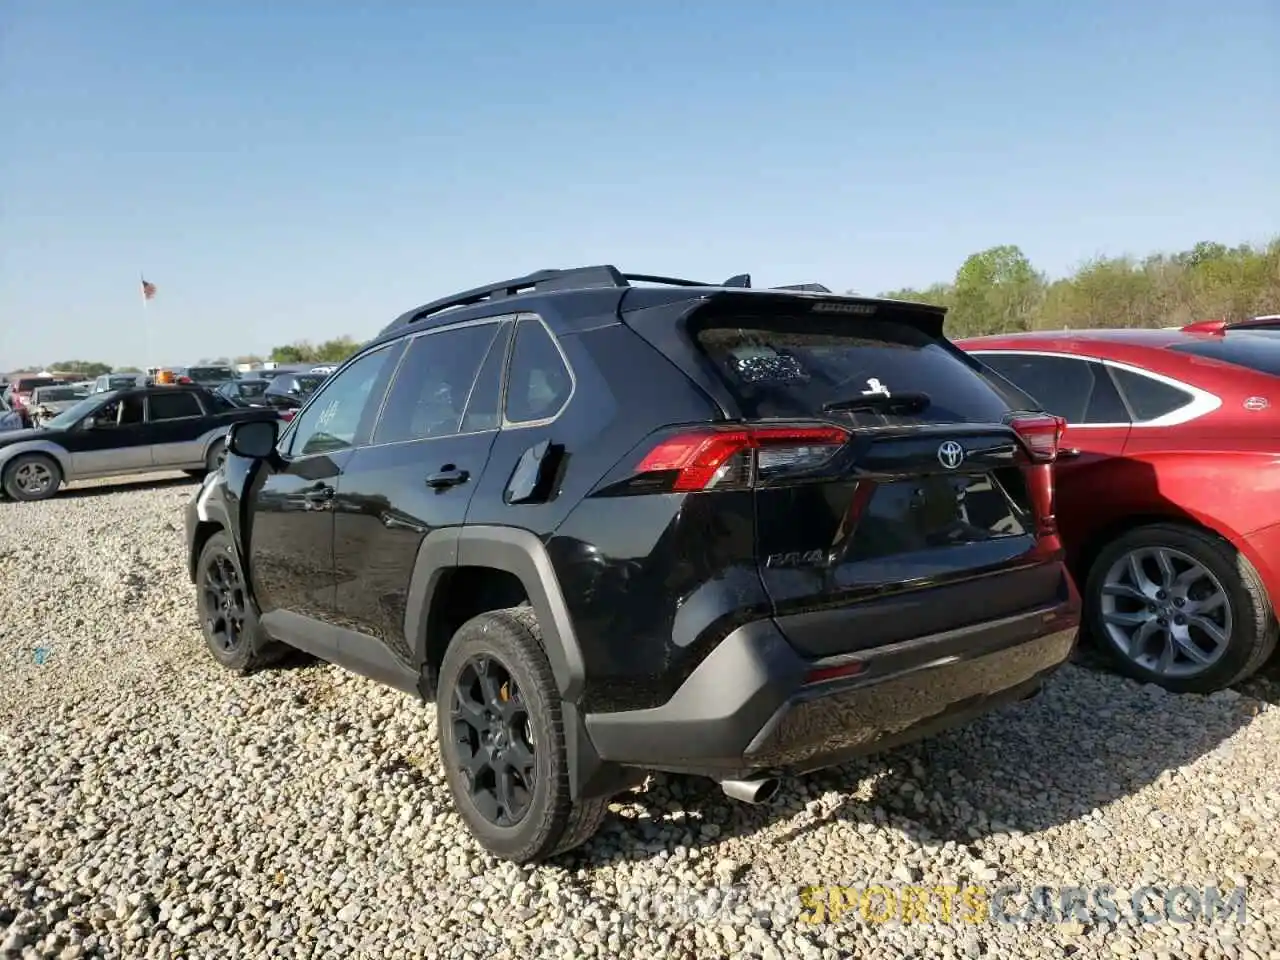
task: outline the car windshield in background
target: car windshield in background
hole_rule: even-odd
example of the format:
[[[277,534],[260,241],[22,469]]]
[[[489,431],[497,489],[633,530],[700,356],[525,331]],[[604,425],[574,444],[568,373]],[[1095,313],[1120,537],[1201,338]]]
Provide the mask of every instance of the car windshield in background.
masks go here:
[[[269,384],[263,381],[250,381],[237,384],[237,393],[240,397],[249,398],[257,398],[263,396]]]
[[[137,383],[137,378],[131,375],[125,376],[113,376],[108,379],[108,388],[112,390],[133,388]]]
[[[1171,350],[1228,363],[1268,375],[1280,376],[1280,337],[1265,331],[1255,333],[1245,330],[1229,331],[1225,336],[1200,339],[1173,345]]]
[[[982,376],[942,343],[909,324],[883,320],[846,320],[800,316],[717,320],[695,333],[697,342],[718,369],[746,418],[805,417],[837,413],[862,426],[960,422],[1002,422],[1010,407]]]
[[[300,394],[308,395],[316,391],[320,385],[326,378],[321,375],[305,375],[296,377]]]
[[[236,379],[235,372],[227,367],[192,367],[187,370],[187,375],[191,380],[202,383],[224,382]]]
[[[70,427],[86,415],[106,402],[109,394],[99,393],[94,395],[86,397],[49,420],[45,421],[44,426],[60,429]]]

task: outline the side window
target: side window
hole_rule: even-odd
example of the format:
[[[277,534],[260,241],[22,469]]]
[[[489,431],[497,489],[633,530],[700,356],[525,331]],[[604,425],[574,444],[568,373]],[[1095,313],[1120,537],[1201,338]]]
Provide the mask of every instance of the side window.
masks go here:
[[[501,423],[501,391],[508,346],[514,326],[512,322],[508,321],[503,323],[490,348],[473,386],[463,419],[461,433],[469,433],[497,429]]]
[[[384,346],[358,359],[327,383],[297,418],[289,443],[289,452],[293,457],[332,452],[353,446],[367,406],[394,350]],[[380,390],[375,402],[381,399]]]
[[[134,395],[123,398],[119,401],[119,425],[123,426],[144,423],[144,398],[140,395]]]
[[[1088,365],[1094,377],[1094,386],[1090,396],[1083,422],[1087,424],[1129,424],[1130,415],[1119,392],[1106,367],[1102,364],[1090,361]]]
[[[218,392],[206,395],[203,399],[204,404],[208,409],[210,413],[220,413],[236,409],[236,405],[230,400],[227,394],[227,389],[224,385]]]
[[[1120,368],[1113,368],[1112,372],[1138,422],[1153,420],[1170,413],[1192,402],[1193,396],[1185,391],[1144,375]]]
[[[1009,353],[990,353],[979,355],[982,361],[1036,400],[1050,413],[1065,418],[1069,424],[1084,422],[1095,379],[1089,363],[1077,358]]]
[[[517,324],[508,375],[505,404],[506,421],[516,424],[534,422],[550,418],[558,414],[568,400],[572,387],[571,375],[557,346],[541,322],[531,318],[524,318]]]
[[[444,330],[419,336],[411,340],[396,374],[374,436],[374,442],[379,444],[453,435],[458,432],[476,374],[500,327],[496,322]]]
[[[152,422],[202,416],[203,412],[197,399],[193,394],[186,392],[176,392],[172,393],[155,393],[149,397],[150,418]]]

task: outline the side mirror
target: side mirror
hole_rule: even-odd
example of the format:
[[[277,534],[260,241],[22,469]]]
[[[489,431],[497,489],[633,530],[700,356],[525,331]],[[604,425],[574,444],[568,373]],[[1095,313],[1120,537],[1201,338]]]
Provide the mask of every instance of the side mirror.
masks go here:
[[[253,421],[233,424],[229,429],[227,443],[228,450],[235,455],[251,459],[263,459],[269,457],[275,449],[278,439],[278,424],[274,421]]]

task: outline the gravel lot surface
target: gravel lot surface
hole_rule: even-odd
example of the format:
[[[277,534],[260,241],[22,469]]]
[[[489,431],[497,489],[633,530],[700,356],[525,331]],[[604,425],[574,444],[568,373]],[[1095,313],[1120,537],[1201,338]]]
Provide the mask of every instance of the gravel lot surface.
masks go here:
[[[0,953],[7,956],[374,957],[988,957],[1280,958],[1280,676],[1276,670],[1224,695],[1173,697],[1077,664],[1064,669],[1039,698],[938,738],[785,786],[767,807],[731,804],[707,781],[654,777],[647,792],[623,798],[594,842],[553,866],[523,870],[484,856],[453,813],[439,764],[431,713],[402,694],[305,658],[245,679],[221,671],[203,651],[183,566],[181,511],[195,484],[172,481],[81,486],[43,504],[0,504]],[[802,885],[878,886],[892,892],[836,897],[848,906],[838,922],[805,923]],[[1174,894],[1175,919],[1164,918],[1164,892],[1174,887],[1231,889],[1246,884],[1244,924],[1232,908],[1211,922],[1198,915],[1192,890]],[[1063,918],[1059,886],[1114,887],[1112,916],[1095,900]],[[945,887],[983,887],[986,901],[957,899],[947,920]],[[1037,913],[1030,895],[1034,886],[1053,886],[1053,904]],[[1130,896],[1155,886],[1142,923]],[[910,897],[925,905],[904,923],[899,904]]]

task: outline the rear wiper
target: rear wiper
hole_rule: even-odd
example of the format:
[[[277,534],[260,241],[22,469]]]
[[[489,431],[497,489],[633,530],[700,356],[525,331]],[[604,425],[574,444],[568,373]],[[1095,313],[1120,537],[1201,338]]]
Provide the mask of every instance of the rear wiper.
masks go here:
[[[863,395],[847,399],[832,401],[824,404],[822,408],[823,412],[862,411],[878,413],[910,414],[921,412],[930,406],[932,400],[928,394],[921,392],[908,392],[894,395],[876,394]]]

